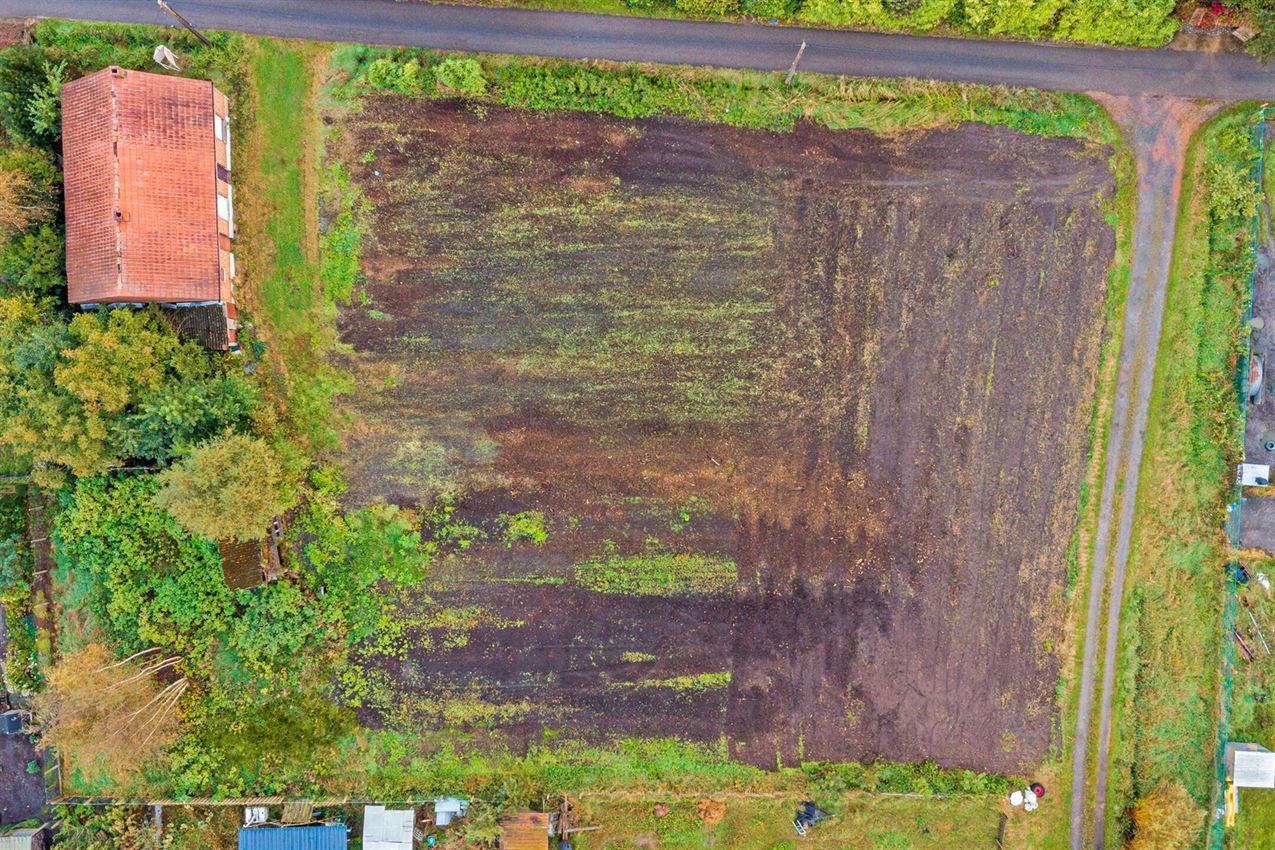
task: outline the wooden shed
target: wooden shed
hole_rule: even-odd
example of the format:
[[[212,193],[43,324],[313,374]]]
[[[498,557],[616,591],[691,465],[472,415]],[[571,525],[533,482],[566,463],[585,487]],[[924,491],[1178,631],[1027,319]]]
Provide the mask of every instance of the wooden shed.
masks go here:
[[[540,812],[523,811],[501,822],[502,832],[499,845],[500,850],[549,850],[549,814]]]

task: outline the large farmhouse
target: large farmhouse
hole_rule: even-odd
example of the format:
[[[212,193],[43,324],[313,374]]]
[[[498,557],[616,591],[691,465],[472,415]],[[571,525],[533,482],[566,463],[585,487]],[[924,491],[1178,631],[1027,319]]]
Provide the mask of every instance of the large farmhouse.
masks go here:
[[[161,304],[174,327],[211,348],[237,350],[237,316],[232,285],[235,277],[233,199],[230,183],[229,100],[211,82],[123,69],[113,66],[66,84],[63,89],[63,139],[67,233],[68,301],[86,308],[126,304]]]

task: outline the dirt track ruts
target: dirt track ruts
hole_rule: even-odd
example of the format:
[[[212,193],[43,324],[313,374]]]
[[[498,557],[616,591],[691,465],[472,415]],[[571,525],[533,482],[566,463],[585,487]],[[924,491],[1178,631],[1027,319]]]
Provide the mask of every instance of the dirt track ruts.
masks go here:
[[[1187,143],[1211,110],[1186,101],[1170,98],[1129,98],[1095,95],[1131,137],[1138,175],[1133,252],[1116,391],[1113,403],[1087,611],[1079,706],[1074,740],[1070,832],[1072,850],[1085,847],[1084,805],[1099,633],[1105,631],[1098,745],[1093,780],[1093,849],[1103,850],[1105,810],[1115,666],[1121,606],[1146,425],[1164,309]],[[1113,521],[1118,515],[1107,602],[1102,618]]]

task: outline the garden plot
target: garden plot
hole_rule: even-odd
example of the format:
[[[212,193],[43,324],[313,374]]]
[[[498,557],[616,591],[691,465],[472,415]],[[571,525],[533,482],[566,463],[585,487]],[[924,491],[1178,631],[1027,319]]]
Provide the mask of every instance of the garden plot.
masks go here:
[[[1105,148],[974,125],[889,138],[803,126],[787,134],[678,122],[468,107],[451,102],[372,97],[345,123],[340,155],[370,204],[363,260],[367,284],[339,322],[357,381],[345,456],[352,502],[436,506],[425,526],[453,552],[410,606],[405,635],[378,641],[367,662],[382,677],[363,707],[368,722],[495,727],[514,736],[538,737],[546,727],[590,736],[673,735],[728,743],[733,756],[756,763],[883,757],[1003,771],[1040,760],[1050,743],[1068,542],[1075,528],[1114,237],[1102,210],[1113,189]]]

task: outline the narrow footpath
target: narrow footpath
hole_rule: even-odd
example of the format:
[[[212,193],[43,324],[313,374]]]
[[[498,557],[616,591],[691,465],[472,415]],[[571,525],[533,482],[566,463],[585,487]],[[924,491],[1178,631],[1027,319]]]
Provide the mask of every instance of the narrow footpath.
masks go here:
[[[1132,261],[1117,382],[1111,420],[1087,608],[1079,704],[1073,751],[1070,845],[1073,850],[1088,846],[1103,850],[1112,707],[1121,607],[1148,412],[1172,255],[1186,150],[1192,134],[1215,109],[1175,98],[1096,96],[1131,139],[1136,159],[1138,184]],[[1100,637],[1105,631],[1098,737],[1092,785],[1088,783],[1091,729]],[[1092,786],[1092,842],[1086,845],[1085,803]],[[1112,554],[1113,523],[1115,546]]]

